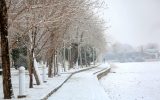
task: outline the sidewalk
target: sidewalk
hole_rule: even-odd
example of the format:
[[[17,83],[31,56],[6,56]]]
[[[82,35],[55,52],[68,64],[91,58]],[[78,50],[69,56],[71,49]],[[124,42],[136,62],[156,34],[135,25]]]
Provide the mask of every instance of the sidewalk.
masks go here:
[[[42,85],[34,85],[34,88],[29,88],[29,78],[28,71],[26,71],[26,93],[27,97],[25,98],[18,99],[17,97],[19,93],[19,88],[18,81],[19,83],[18,77],[19,79],[18,74],[18,70],[12,69],[11,68],[12,79],[12,83],[14,94],[14,98],[11,99],[14,100],[39,100],[43,98],[53,90],[60,86],[73,72],[76,72],[90,68],[94,67],[93,66],[91,67],[84,68],[72,70],[66,73],[63,72],[60,76],[58,76],[51,78],[47,78],[47,80],[47,82],[42,84]],[[3,92],[2,88],[3,90],[2,83],[2,76],[0,76],[0,100],[3,100]],[[41,70],[40,71],[42,74]],[[34,83],[35,84],[35,80]],[[46,76],[47,77],[47,74]]]
[[[28,71],[26,71],[26,93],[27,97],[26,98],[18,99],[17,97],[19,93],[19,88],[18,81],[19,83],[18,74],[18,70],[12,69],[12,83],[14,95],[14,99],[13,97],[12,100],[18,100],[16,99],[21,100],[39,100],[45,96],[46,96],[47,93],[58,86],[60,85],[58,84],[60,84],[71,74],[64,74],[60,76],[58,76],[51,78],[47,78],[47,82],[42,84],[43,85],[36,85],[32,86],[35,88],[29,88],[29,78]],[[2,80],[2,76],[0,76],[0,100],[3,100]],[[35,80],[34,83],[35,85]]]
[[[101,73],[98,71],[102,70],[107,67],[105,64],[104,64],[100,65],[100,66],[93,69],[90,69],[90,70],[79,73],[76,74],[71,77],[68,81],[68,82],[63,85],[58,91],[53,94],[52,95],[52,96],[47,99],[51,100],[109,100],[109,99],[104,90],[100,84],[97,78],[97,75],[98,73],[95,75],[92,74],[97,72]]]

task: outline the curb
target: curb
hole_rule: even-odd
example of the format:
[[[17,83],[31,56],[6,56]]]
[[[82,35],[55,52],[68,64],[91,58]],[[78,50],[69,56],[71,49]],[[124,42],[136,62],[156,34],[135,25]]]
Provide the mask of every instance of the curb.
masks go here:
[[[111,68],[109,67],[110,68],[105,68],[101,70],[94,73],[92,74],[95,75],[96,75],[98,80],[99,80],[103,77],[107,75],[110,71]]]
[[[69,78],[66,78],[64,82],[62,82],[59,86],[54,89],[43,98],[40,100],[46,100],[53,94],[61,88],[73,75],[78,73],[92,69],[98,67],[100,65],[95,65],[97,66],[91,67],[77,71],[70,73],[72,74],[67,77]]]

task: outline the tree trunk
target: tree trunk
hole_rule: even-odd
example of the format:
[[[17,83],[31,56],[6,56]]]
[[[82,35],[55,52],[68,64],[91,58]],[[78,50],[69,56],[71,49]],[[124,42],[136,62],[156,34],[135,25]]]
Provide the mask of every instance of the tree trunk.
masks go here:
[[[55,52],[54,57],[54,75],[55,77],[58,73],[58,63],[57,52]]]
[[[36,82],[37,85],[40,85],[40,80],[37,73],[34,65],[34,62],[33,51],[34,53],[33,48],[30,52],[29,50],[29,78],[30,76],[29,88],[33,88],[33,75],[34,75]]]
[[[57,54],[55,56],[55,75],[59,74],[58,73],[58,65]]]
[[[73,61],[74,57],[75,57],[76,60],[78,58],[76,56],[73,57],[74,54],[75,56],[75,52],[74,51],[72,47],[70,50],[70,68],[73,68],[74,63],[74,59]]]
[[[79,44],[77,47],[77,54],[78,56],[77,57],[76,68],[79,68]]]
[[[55,52],[53,57],[54,69],[54,77],[56,74],[56,56]]]
[[[29,51],[28,49],[29,59],[29,78],[30,76],[29,88],[33,88],[33,74],[34,74],[37,85],[40,85],[40,81],[36,72],[36,70],[34,64],[34,50],[36,38],[37,31],[36,33],[37,29],[35,26],[35,31],[32,30],[31,36],[30,39],[31,44],[30,49]]]
[[[80,46],[79,50],[79,54],[80,64],[81,68],[83,68],[82,61],[82,48]]]
[[[93,47],[93,56],[92,54],[93,58],[93,65],[95,65],[95,50],[94,52],[95,49]]]
[[[10,64],[9,52],[8,41],[8,17],[6,4],[5,0],[0,0],[0,26],[1,42],[1,47],[2,61],[3,77],[3,87],[4,99],[11,99],[13,94],[11,79]]]
[[[86,49],[84,50],[85,54],[85,64],[87,68],[87,50]]]
[[[48,77],[51,77],[49,78],[53,77],[53,71],[52,73],[53,65],[53,55],[49,58],[48,65],[49,65],[48,72]]]
[[[72,68],[72,64],[70,63],[72,63],[71,58],[71,48],[69,48],[68,51],[68,56],[69,68],[70,70]]]
[[[60,75],[59,71],[59,67],[58,64],[60,55],[57,51],[57,61],[56,59],[57,65],[57,75]]]
[[[55,56],[56,60],[56,76],[58,73],[58,53],[56,51],[56,58]]]
[[[38,77],[38,73],[35,67],[37,67],[39,66],[35,66],[33,65],[33,72],[36,82],[37,85],[40,85],[41,83],[39,78],[41,77]],[[33,63],[34,65],[34,57],[33,59]],[[37,68],[37,69],[38,69],[39,68]]]
[[[65,48],[65,44],[64,42],[63,51],[63,65],[64,71],[66,71],[65,60],[65,54],[66,56],[65,51],[66,53]]]
[[[34,60],[32,55],[29,53],[29,77],[30,79],[29,84],[29,88],[33,88],[33,68],[34,64],[33,61]]]
[[[96,49],[94,49],[94,66],[96,63],[96,58],[97,60],[96,56],[97,54],[96,53]]]

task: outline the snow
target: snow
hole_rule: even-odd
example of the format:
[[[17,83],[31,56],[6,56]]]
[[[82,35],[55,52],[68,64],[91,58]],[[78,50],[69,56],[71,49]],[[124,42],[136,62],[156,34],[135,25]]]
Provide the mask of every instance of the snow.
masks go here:
[[[52,95],[49,99],[50,100],[109,100],[108,97],[105,92],[103,88],[100,84],[96,76],[95,76],[92,74],[107,67],[107,66],[108,65],[104,64],[99,67],[83,72],[73,75],[69,81],[62,86],[62,88]]]
[[[105,89],[106,92],[111,100],[160,100],[160,62],[144,62],[140,63],[115,63],[112,68],[110,73],[105,77],[100,80],[100,82]]]
[[[29,77],[27,69],[26,72],[26,82],[25,80],[26,93],[27,97],[23,99],[26,100],[39,100],[44,97],[51,91],[55,88],[59,86],[70,74],[62,74],[61,76],[57,76],[52,78],[46,78],[46,81],[48,82],[41,84],[43,85],[36,85],[32,86],[35,88],[29,88]],[[16,70],[13,68],[12,70],[11,68],[12,78],[12,82],[15,99],[14,97],[13,100],[17,100],[17,97],[19,93],[19,88],[18,81],[19,83],[18,76],[18,70]],[[2,76],[0,76],[0,100],[4,99],[3,98],[2,81]],[[41,73],[41,69],[39,68],[40,73]],[[35,80],[34,79],[34,84],[36,84]]]
[[[40,85],[36,85],[32,86],[35,88],[29,88],[29,75],[28,70],[25,70],[26,81],[25,82],[26,91],[25,92],[27,97],[22,100],[39,100],[43,98],[54,89],[56,88],[64,82],[71,74],[72,73],[76,71],[82,70],[83,69],[87,69],[85,68],[81,68],[79,69],[72,69],[67,72],[62,72],[61,71],[60,76],[56,76],[52,78],[48,78],[46,73],[46,80],[47,82]],[[15,98],[13,98],[13,100],[17,100],[18,99],[17,97],[19,94],[19,75],[18,77],[19,70],[15,70],[14,68],[11,68],[12,83],[13,87],[14,94]],[[46,65],[44,63],[44,65],[40,63],[35,63],[35,64],[37,67],[38,72],[40,76],[38,77],[42,78],[43,73],[42,66]],[[2,81],[2,77],[0,74],[0,100],[3,100],[3,90]],[[94,67],[93,66],[93,65],[89,67],[86,68]],[[34,79],[34,84],[36,84],[35,80]],[[63,98],[62,100],[64,100]]]

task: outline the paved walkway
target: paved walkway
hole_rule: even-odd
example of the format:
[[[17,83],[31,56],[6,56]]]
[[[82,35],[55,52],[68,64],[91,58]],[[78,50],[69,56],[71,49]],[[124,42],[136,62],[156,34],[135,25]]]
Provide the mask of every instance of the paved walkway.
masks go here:
[[[28,73],[29,74],[27,70],[26,71],[26,80],[25,84],[26,88],[26,96],[28,97],[20,99],[21,100],[39,100],[43,99],[47,95],[53,90],[60,86],[71,74],[72,73],[78,71],[85,70],[83,69],[93,68],[91,67],[87,67],[89,68],[85,68],[70,70],[67,72],[61,72],[63,73],[59,76],[58,76],[51,78],[47,78],[47,74],[46,73],[47,82],[42,84],[43,85],[34,85],[34,88],[29,88],[29,77]],[[19,93],[19,83],[18,85],[19,79],[18,74],[18,70],[16,70],[13,68],[11,68],[12,83],[14,95],[14,99],[13,97],[12,100],[16,100],[18,99],[17,97]],[[2,88],[3,90],[2,79],[2,75],[0,75],[0,100],[4,100],[3,97],[3,92]],[[42,69],[40,68],[39,70],[42,76]],[[34,79],[34,84],[36,84],[35,80]]]
[[[83,72],[73,75],[69,81],[62,86],[60,90],[59,90],[50,97],[49,96],[49,100],[109,100],[107,95],[106,94],[104,90],[100,84],[98,80],[95,75],[92,74],[103,69],[108,65],[102,65],[96,68]]]
[[[53,90],[55,88],[59,86],[59,84],[60,84],[71,74],[64,74],[60,76],[51,78],[47,78],[47,82],[42,84],[42,85],[34,85],[34,88],[29,88],[29,78],[28,71],[26,71],[26,83],[25,81],[26,85],[25,83],[26,88],[26,92],[25,90],[27,96],[26,98],[18,99],[21,100],[39,100],[44,97],[46,96],[46,94]],[[18,97],[19,91],[19,86],[18,82],[19,82],[18,74],[18,70],[13,69],[11,70],[12,72],[12,83],[14,95],[15,98],[12,98],[12,100],[18,100],[17,95]],[[3,92],[2,88],[3,90],[2,83],[2,76],[0,76],[0,100],[3,100]],[[35,80],[34,83],[35,84]]]

